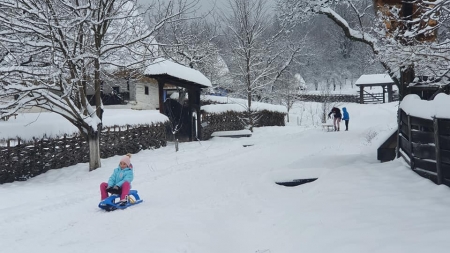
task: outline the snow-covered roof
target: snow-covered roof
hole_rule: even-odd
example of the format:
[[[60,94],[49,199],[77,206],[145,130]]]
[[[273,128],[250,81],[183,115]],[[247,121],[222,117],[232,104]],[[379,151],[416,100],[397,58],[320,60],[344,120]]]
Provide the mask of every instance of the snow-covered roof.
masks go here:
[[[441,118],[450,119],[450,112],[448,109],[450,102],[450,96],[443,93],[439,93],[434,99],[429,101],[421,99],[418,95],[414,94],[410,94],[404,97],[399,107],[409,115],[426,119],[433,119],[433,117]]]
[[[371,74],[367,75],[361,75],[359,79],[355,82],[355,85],[359,86],[362,85],[368,85],[387,84],[393,84],[394,82],[388,74]]]
[[[166,59],[158,58],[148,67],[146,69],[144,73],[146,75],[168,75],[187,81],[199,84],[205,87],[212,87],[211,81],[200,72],[194,69],[178,64]]]

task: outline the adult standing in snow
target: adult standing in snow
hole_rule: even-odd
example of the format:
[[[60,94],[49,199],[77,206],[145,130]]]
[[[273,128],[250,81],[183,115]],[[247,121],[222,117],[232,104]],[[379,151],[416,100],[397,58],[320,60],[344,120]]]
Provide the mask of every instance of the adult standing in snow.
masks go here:
[[[343,114],[342,121],[343,119],[345,121],[345,125],[346,127],[345,131],[348,131],[349,117],[349,113],[347,111],[346,107],[344,107],[342,108],[343,112]]]
[[[336,131],[340,131],[340,123],[342,116],[339,108],[335,107],[333,107],[328,115],[328,118],[331,118],[331,115],[333,115],[333,123],[335,130]]]
[[[127,202],[127,198],[129,191],[131,187],[131,183],[134,177],[132,167],[133,169],[130,159],[132,154],[127,154],[121,158],[119,165],[116,169],[114,169],[113,173],[110,177],[108,183],[104,182],[100,185],[101,196],[101,200],[108,198],[108,193],[115,194],[120,194],[120,205],[125,206]]]

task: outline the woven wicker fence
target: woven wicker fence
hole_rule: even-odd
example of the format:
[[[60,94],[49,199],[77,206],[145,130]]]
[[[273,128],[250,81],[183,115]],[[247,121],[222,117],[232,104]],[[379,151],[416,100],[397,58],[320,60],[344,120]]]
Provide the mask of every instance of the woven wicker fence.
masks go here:
[[[223,113],[210,113],[202,112],[202,125],[205,125],[202,129],[202,139],[205,140],[210,139],[213,132],[220,131],[228,131],[241,130],[245,129],[245,124],[243,119],[247,117],[245,112],[227,111]],[[255,127],[272,126],[285,126],[285,113],[275,112],[273,111],[263,110],[256,112],[255,119],[256,117]]]
[[[89,146],[85,138],[78,134],[71,136],[64,136],[60,138],[47,138],[35,139],[31,141],[24,142],[19,139],[7,141],[6,146],[0,147],[0,162],[2,165],[0,168],[0,184],[16,181],[22,181],[43,173],[51,169],[57,169],[89,161]],[[100,139],[100,148],[101,158],[107,158],[116,155],[123,155],[127,153],[136,153],[141,150],[152,148],[158,148],[167,144],[166,135],[166,124],[162,123],[161,124],[105,127],[102,131]]]

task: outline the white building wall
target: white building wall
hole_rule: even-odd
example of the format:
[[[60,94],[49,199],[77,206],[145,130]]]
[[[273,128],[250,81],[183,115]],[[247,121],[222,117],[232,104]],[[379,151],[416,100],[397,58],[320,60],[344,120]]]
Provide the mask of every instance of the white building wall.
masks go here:
[[[135,88],[136,86],[135,95],[135,103],[133,103],[132,108],[135,109],[148,109],[153,110],[159,108],[159,104],[158,85],[156,80],[152,79],[148,82],[143,83],[141,82],[136,83]],[[148,94],[145,93],[145,87],[148,87]],[[148,78],[147,81],[149,80]]]

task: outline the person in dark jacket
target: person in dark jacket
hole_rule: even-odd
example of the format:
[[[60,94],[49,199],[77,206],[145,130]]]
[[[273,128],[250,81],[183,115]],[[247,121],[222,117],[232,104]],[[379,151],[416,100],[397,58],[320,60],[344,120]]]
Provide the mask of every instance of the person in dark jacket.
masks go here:
[[[328,115],[328,118],[331,118],[331,115],[333,115],[333,123],[335,130],[336,131],[340,131],[340,123],[342,116],[339,108],[335,107],[333,107]]]
[[[349,113],[347,111],[346,107],[344,107],[342,108],[343,112],[343,114],[342,121],[343,119],[345,121],[345,125],[346,127],[345,131],[348,131],[349,117]]]

